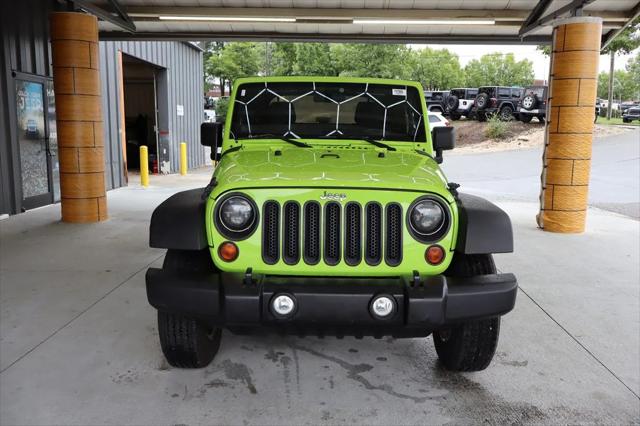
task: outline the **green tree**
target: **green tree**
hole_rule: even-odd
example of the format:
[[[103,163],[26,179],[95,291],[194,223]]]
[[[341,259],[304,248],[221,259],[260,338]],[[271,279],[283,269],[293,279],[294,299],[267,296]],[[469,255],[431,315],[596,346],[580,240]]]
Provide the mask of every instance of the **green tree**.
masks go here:
[[[203,49],[204,78],[204,88],[205,92],[212,88],[216,81],[217,75],[215,75],[215,70],[211,68],[209,60],[213,56],[217,56],[224,47],[224,42],[204,42],[200,45]],[[220,82],[221,90],[224,94],[224,82]]]
[[[632,88],[632,94],[631,98],[637,101],[640,101],[640,51],[636,55],[629,60],[626,66],[626,70],[629,75],[629,81]]]
[[[230,87],[234,80],[238,78],[257,75],[263,65],[263,59],[261,55],[261,48],[257,43],[245,42],[234,42],[226,44],[215,54],[211,55],[206,64],[208,73],[217,78],[222,82],[228,82]]]
[[[612,96],[614,102],[619,101],[623,101],[637,99],[638,95],[637,77],[631,72],[623,70],[617,70],[614,72]],[[598,79],[597,97],[605,99],[608,98],[609,84],[609,73],[605,72],[600,72]]]
[[[536,48],[536,50],[543,54],[543,55],[548,57],[551,55],[552,47],[551,45],[538,45]]]
[[[286,76],[294,75],[294,67],[296,63],[296,43],[283,42],[281,43],[273,43],[273,48],[271,54],[271,75]]]
[[[330,76],[338,74],[331,50],[331,45],[326,43],[298,43],[295,47],[295,63],[293,67],[294,74],[299,75],[317,76],[325,75]]]
[[[380,44],[335,44],[331,46],[331,55],[334,59],[335,69],[340,76],[362,77],[399,78],[406,78],[410,75],[410,71],[406,65],[410,54],[410,51],[406,45]]]
[[[615,38],[609,44],[601,53],[610,54],[610,68],[608,86],[608,101],[607,118],[610,119],[611,115],[614,91],[614,82],[615,56],[621,54],[627,54],[634,50],[640,46],[640,18],[638,18]]]
[[[440,90],[463,86],[465,81],[465,77],[457,55],[446,49],[437,50],[429,48],[425,48],[417,51],[411,51],[406,65],[410,71],[408,78],[419,81],[425,89],[432,90]]]
[[[513,86],[523,86],[530,85],[533,81],[534,76],[533,67],[533,63],[527,59],[516,61],[512,53],[505,54],[501,53],[491,53],[482,56],[480,59],[474,59],[465,66],[466,84],[470,87],[476,87],[490,85]]]

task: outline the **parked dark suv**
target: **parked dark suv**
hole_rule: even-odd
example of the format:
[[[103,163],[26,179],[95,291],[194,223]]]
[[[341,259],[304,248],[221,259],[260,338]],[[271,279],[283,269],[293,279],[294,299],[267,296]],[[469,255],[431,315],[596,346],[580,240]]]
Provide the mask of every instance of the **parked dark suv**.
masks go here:
[[[449,94],[449,91],[425,91],[424,94],[427,107],[427,110],[435,112],[445,113],[446,109],[446,100]]]
[[[457,88],[455,89],[451,89],[449,95],[446,99],[446,105],[447,109],[446,111],[452,120],[458,120],[463,116],[470,117],[471,115],[475,99],[478,94],[478,88]]]
[[[640,121],[640,105],[636,105],[627,109],[625,113],[622,117],[623,122],[626,123],[630,123],[635,120],[636,120]]]
[[[527,86],[524,90],[518,104],[518,112],[519,118],[522,122],[529,123],[533,117],[537,118],[539,122],[543,123],[545,119],[548,95],[548,86]]]
[[[485,121],[489,117],[496,114],[503,120],[511,120],[517,116],[517,105],[524,89],[519,87],[485,86],[478,89],[479,93],[475,100],[473,109],[479,121]]]

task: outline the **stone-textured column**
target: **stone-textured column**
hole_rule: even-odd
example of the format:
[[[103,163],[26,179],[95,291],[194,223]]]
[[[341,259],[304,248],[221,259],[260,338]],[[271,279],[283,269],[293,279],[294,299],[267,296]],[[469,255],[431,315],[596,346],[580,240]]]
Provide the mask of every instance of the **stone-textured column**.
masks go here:
[[[600,18],[577,17],[566,19],[556,22],[553,34],[553,45],[551,57],[550,84],[544,156],[544,166],[541,179],[542,189],[540,198],[541,208],[537,218],[539,226],[546,231],[566,233],[584,232],[586,215],[597,87],[598,65],[601,44],[602,22]]]
[[[97,19],[92,15],[70,12],[55,12],[50,15],[51,39],[59,152],[62,220],[66,222],[95,222],[105,220],[107,216],[104,170],[104,139],[98,56],[98,32]]]

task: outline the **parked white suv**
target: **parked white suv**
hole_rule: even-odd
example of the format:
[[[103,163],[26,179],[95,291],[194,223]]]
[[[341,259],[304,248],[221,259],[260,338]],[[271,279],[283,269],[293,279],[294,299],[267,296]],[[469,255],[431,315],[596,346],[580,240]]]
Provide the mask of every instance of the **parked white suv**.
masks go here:
[[[467,117],[471,114],[475,99],[478,94],[478,88],[457,88],[455,89],[451,89],[449,95],[446,100],[447,113],[452,120],[459,120],[462,116]]]

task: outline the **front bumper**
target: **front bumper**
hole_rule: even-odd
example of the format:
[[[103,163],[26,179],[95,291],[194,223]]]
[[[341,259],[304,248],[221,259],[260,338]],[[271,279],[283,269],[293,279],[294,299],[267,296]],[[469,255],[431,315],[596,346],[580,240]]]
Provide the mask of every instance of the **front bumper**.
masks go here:
[[[255,276],[232,273],[187,274],[150,267],[146,275],[147,296],[150,304],[158,310],[196,317],[212,325],[227,328],[236,333],[247,333],[259,328],[270,327],[281,333],[303,335],[335,335],[415,337],[427,335],[433,331],[459,322],[503,315],[514,308],[518,282],[513,274],[498,274],[461,278],[438,276],[418,278],[349,278],[327,277]],[[297,308],[290,318],[278,318],[270,311],[270,302],[275,294],[286,293],[295,297]],[[390,318],[376,319],[369,311],[371,300],[378,294],[391,295],[398,307]]]

